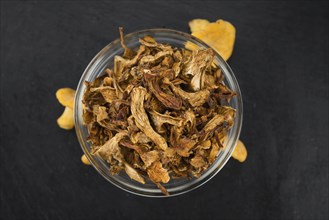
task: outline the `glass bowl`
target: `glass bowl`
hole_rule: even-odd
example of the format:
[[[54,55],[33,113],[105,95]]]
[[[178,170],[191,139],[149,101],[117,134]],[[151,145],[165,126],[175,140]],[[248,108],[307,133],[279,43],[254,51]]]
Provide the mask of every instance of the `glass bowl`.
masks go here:
[[[112,42],[105,47],[94,57],[85,70],[80,80],[76,91],[74,111],[74,119],[77,137],[84,153],[95,169],[107,180],[116,186],[128,192],[139,195],[151,197],[164,197],[161,191],[153,183],[149,181],[144,184],[142,184],[131,179],[123,172],[118,175],[112,175],[109,170],[109,165],[99,157],[90,154],[90,144],[86,141],[88,136],[87,128],[83,125],[82,114],[82,99],[85,88],[84,81],[92,81],[97,77],[104,73],[105,68],[109,67],[113,68],[113,60],[115,55],[122,55],[124,50],[121,46],[119,38]],[[235,91],[237,95],[230,101],[230,106],[236,109],[236,115],[233,127],[229,130],[228,139],[225,148],[219,152],[217,159],[214,162],[199,178],[191,178],[171,179],[167,184],[163,184],[171,196],[182,194],[192,190],[204,184],[217,174],[224,166],[230,158],[233,151],[239,138],[242,122],[242,110],[243,110],[241,93],[236,79],[231,69],[218,53],[216,53],[214,61],[221,70],[225,76],[224,82],[231,90]],[[156,41],[174,46],[180,48],[184,47],[188,41],[196,45],[200,48],[209,48],[209,46],[200,40],[188,34],[173,30],[167,29],[149,29],[132,33],[125,36],[125,42],[128,47],[133,48],[138,48],[139,44],[138,39],[146,35],[150,35],[154,37]]]

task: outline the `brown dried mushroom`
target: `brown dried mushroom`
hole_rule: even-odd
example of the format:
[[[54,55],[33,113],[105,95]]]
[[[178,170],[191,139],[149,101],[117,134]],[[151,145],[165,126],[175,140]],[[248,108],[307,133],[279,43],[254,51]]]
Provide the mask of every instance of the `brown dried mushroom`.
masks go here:
[[[154,182],[164,194],[169,194],[161,184],[169,182],[171,178],[190,177],[199,177],[215,160],[223,145],[223,139],[233,125],[235,114],[235,109],[224,105],[236,94],[223,84],[223,75],[218,68],[212,65],[215,54],[211,49],[191,51],[156,42],[151,36],[146,36],[140,39],[141,46],[135,51],[125,46],[122,31],[120,28],[121,42],[125,51],[122,57],[117,55],[114,59],[114,69],[106,69],[104,74],[92,82],[85,82],[86,88],[83,99],[83,120],[89,132],[88,140],[91,144],[91,153],[99,156],[109,163],[110,170],[114,175],[124,170],[130,178],[143,184],[148,180]]]

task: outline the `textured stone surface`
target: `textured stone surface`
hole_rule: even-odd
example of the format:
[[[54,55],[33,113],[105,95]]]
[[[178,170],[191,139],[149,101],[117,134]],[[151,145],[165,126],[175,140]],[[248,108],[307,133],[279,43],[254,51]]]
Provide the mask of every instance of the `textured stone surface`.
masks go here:
[[[0,219],[106,219],[212,219],[221,217],[225,219],[328,219],[328,2],[270,2],[254,1],[245,3],[241,1],[176,3],[172,1],[124,2],[119,3],[88,1],[71,1],[67,2],[49,1],[20,2],[16,1],[1,1],[0,80]],[[61,87],[75,87],[84,69],[95,54],[107,44],[118,37],[117,26],[124,26],[127,33],[146,28],[163,27],[189,32],[187,21],[198,17],[213,20],[222,18],[232,22],[237,27],[237,34],[235,50],[229,62],[240,84],[244,101],[244,122],[241,137],[249,151],[249,157],[243,165],[231,159],[219,174],[205,185],[184,195],[167,199],[150,199],[129,194],[108,183],[93,168],[83,165],[80,160],[82,152],[73,131],[69,132],[59,129],[55,121],[64,109],[56,102],[55,91]]]

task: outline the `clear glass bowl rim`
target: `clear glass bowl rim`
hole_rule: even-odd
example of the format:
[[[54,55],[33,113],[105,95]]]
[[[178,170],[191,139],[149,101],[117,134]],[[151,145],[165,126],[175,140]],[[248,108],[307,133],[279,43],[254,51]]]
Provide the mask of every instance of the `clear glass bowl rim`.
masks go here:
[[[241,93],[238,83],[234,74],[230,67],[216,51],[214,50],[216,54],[215,59],[225,76],[225,80],[227,80],[230,88],[234,90],[237,95],[233,98],[236,104],[235,108],[236,110],[236,115],[234,124],[230,131],[229,139],[225,148],[220,154],[214,163],[198,178],[193,180],[191,183],[168,190],[171,196],[179,195],[190,191],[199,187],[204,184],[216,175],[225,165],[230,158],[239,138],[242,126],[243,110],[243,105]],[[74,118],[75,128],[78,140],[83,151],[86,156],[98,173],[102,175],[103,177],[114,185],[128,192],[138,195],[148,197],[169,197],[162,194],[162,193],[159,189],[155,190],[150,190],[139,187],[133,187],[127,183],[119,180],[114,176],[104,172],[104,165],[99,163],[99,160],[96,160],[95,157],[90,154],[87,146],[88,144],[82,134],[81,130],[83,126],[81,122],[82,105],[81,100],[84,90],[84,82],[96,67],[96,65],[102,58],[106,52],[116,45],[120,44],[120,39],[116,39],[103,48],[91,61],[86,68],[79,81],[76,92],[74,108]],[[189,34],[171,29],[161,28],[156,28],[152,29],[147,29],[134,32],[125,35],[125,39],[129,39],[136,36],[157,34],[168,35],[168,37],[173,36],[178,36],[197,45],[201,48],[208,48],[211,47],[199,39]]]

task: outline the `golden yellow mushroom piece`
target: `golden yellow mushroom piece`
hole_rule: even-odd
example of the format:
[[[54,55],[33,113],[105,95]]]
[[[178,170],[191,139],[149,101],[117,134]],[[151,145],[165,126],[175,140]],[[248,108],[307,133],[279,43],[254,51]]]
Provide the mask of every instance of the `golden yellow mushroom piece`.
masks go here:
[[[90,161],[89,161],[85,155],[84,153],[81,157],[81,160],[83,164],[87,165],[91,165]]]
[[[73,128],[74,128],[74,124],[73,111],[71,108],[67,107],[65,107],[64,111],[61,116],[57,119],[57,124],[58,124],[60,128],[64,129],[69,130]]]
[[[200,39],[218,52],[222,56],[224,60],[228,60],[232,54],[235,41],[235,37],[236,33],[235,27],[230,23],[221,19],[214,22],[208,24],[204,21],[200,22],[198,18],[197,21],[192,20],[189,24],[190,24],[191,29],[196,31],[192,31],[192,35]],[[186,48],[192,50],[197,49],[195,44],[188,42],[186,44]],[[198,24],[201,27],[197,27]]]
[[[56,98],[58,99],[59,103],[66,107],[73,109],[74,104],[75,90],[74,90],[70,88],[60,88],[62,89],[58,89],[56,93]]]
[[[195,19],[191,21],[190,20],[189,25],[190,29],[192,33],[194,32],[198,32],[203,30],[210,22],[208,20],[204,19]]]
[[[247,150],[243,142],[239,140],[233,152],[232,157],[240,162],[244,162],[246,160],[247,156]]]

